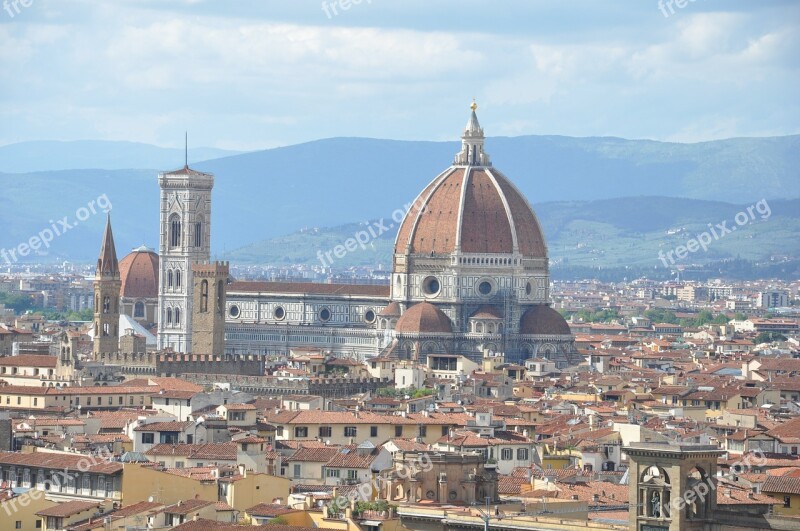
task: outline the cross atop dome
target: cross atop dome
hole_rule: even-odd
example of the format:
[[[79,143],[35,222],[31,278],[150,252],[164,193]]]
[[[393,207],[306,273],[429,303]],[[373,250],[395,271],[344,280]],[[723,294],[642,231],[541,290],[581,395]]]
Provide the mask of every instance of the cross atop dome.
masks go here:
[[[485,137],[476,114],[477,104],[474,100],[470,106],[471,113],[462,136],[462,150],[455,156],[454,165],[487,166],[491,166],[490,158],[483,150]]]

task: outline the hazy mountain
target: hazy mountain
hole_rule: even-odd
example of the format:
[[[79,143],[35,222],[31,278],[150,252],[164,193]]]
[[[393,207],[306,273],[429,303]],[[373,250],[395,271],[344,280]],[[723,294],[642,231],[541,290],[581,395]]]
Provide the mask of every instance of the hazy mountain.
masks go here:
[[[720,202],[660,197],[632,197],[618,199],[590,201],[552,202],[534,205],[546,236],[552,265],[569,266],[616,267],[624,266],[663,267],[659,252],[664,256],[668,265],[672,266],[668,253],[704,231],[709,231],[710,242],[706,250],[693,251],[683,263],[701,264],[739,257],[748,260],[767,260],[774,255],[800,256],[800,200],[771,200],[758,204],[740,227],[736,222],[736,215],[753,205],[737,205]],[[331,228],[304,230],[276,238],[261,241],[227,253],[225,257],[237,263],[258,263],[285,264],[302,263],[320,265],[318,250],[324,254],[366,228],[363,223],[351,223]],[[382,264],[386,268],[390,267],[392,250],[397,227],[336,260],[333,266],[342,267]],[[728,228],[737,228],[724,236],[718,229],[716,238],[707,225],[723,224]]]
[[[533,204],[562,201],[553,213],[540,209],[555,258],[558,254],[558,242],[569,241],[570,231],[583,231],[570,216],[595,208],[591,222],[626,227],[626,220],[636,220],[643,235],[673,223],[672,209],[694,215],[701,226],[722,220],[710,203],[695,203],[687,212],[681,200],[658,207],[639,200],[625,199],[619,203],[598,201],[617,197],[646,196],[686,197],[748,205],[761,199],[800,198],[800,136],[734,139],[692,144],[680,144],[610,138],[578,138],[543,136],[488,138],[486,147],[497,168],[510,177]],[[351,138],[337,138],[225,157],[194,164],[197,169],[214,172],[213,253],[220,255],[242,247],[306,229],[391,217],[393,212],[413,200],[423,187],[450,163],[458,147],[458,142],[413,142]],[[104,193],[112,203],[115,238],[121,254],[143,243],[155,248],[158,236],[158,170],[69,170],[0,174],[0,224],[0,249],[19,245],[62,216],[74,216],[78,209]],[[96,150],[70,152],[69,145],[57,143],[57,148],[66,152],[62,161],[56,151],[39,154],[41,167],[68,167],[83,160],[88,167],[119,166],[134,159],[136,167],[169,170],[183,165],[180,150],[164,150],[165,161],[155,161],[161,148],[125,143],[101,143]],[[94,259],[99,247],[103,216],[92,216],[52,244],[49,258]],[[13,146],[0,147],[0,167],[23,167],[34,163],[22,156],[11,156]],[[121,147],[119,158],[111,154],[110,147]],[[137,158],[138,148],[151,155]],[[768,224],[776,230],[783,228],[778,224]],[[548,221],[562,217],[560,224]]]
[[[9,173],[17,173],[77,169],[106,169],[110,170],[136,168],[169,168],[182,165],[185,159],[184,149],[165,148],[142,143],[114,141],[83,140],[85,141],[32,141],[0,146],[0,172]],[[204,147],[197,147],[188,149],[188,158],[190,163],[239,154],[243,152]]]

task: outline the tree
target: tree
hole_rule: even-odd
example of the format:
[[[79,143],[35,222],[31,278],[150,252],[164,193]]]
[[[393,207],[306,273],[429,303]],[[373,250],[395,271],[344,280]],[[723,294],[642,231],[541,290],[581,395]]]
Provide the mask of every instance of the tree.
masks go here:
[[[10,308],[19,314],[23,313],[33,307],[33,301],[32,297],[28,295],[18,294],[0,293],[0,304],[4,304],[6,308]]]
[[[654,323],[661,323],[678,324],[679,321],[674,312],[668,310],[662,309],[651,309],[645,311],[645,316],[649,319]]]
[[[724,314],[720,314],[714,318],[711,322],[713,323],[711,324],[716,324],[721,325],[726,324],[729,322],[729,318],[725,315]]]
[[[775,341],[786,341],[787,338],[783,335],[779,333],[775,332],[761,332],[756,336],[755,340],[756,344],[769,343]]]

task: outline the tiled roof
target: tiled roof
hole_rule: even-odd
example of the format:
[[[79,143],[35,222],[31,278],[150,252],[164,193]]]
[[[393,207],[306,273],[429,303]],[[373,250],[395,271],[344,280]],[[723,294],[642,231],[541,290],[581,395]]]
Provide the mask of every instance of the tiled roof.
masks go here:
[[[61,503],[43,510],[36,513],[39,516],[62,517],[69,517],[98,507],[102,504],[98,502],[82,501],[74,500]]]
[[[122,470],[122,464],[111,461],[106,461],[90,456],[79,454],[66,454],[46,452],[23,453],[9,452],[0,452],[0,464],[6,464],[51,469],[88,471],[100,474],[113,474]]]
[[[283,505],[270,503],[261,503],[250,508],[245,511],[248,515],[263,517],[276,517],[285,514],[287,514],[299,511]]]
[[[121,409],[112,411],[91,411],[88,418],[100,418],[100,429],[123,429],[126,424],[136,420],[140,416],[152,416],[159,413],[153,410],[143,410]]]
[[[403,315],[399,318],[395,327],[395,331],[399,333],[452,333],[452,323],[445,313],[429,302],[419,302],[407,309]]]
[[[508,495],[519,495],[521,492],[522,486],[529,484],[526,478],[504,475],[498,475],[498,493]]]
[[[243,411],[256,410],[256,406],[254,404],[244,403],[234,403],[230,404],[226,404],[219,407],[223,407],[230,411]]]
[[[764,493],[785,494],[800,494],[800,477],[773,476],[769,476],[764,482],[761,489]]]
[[[13,367],[38,367],[55,368],[57,364],[57,359],[55,356],[30,354],[21,354],[23,355],[0,357],[0,366]],[[14,375],[6,375],[9,376],[16,376]]]
[[[155,445],[144,454],[153,457],[164,456],[180,456],[195,459],[201,459],[215,461],[236,461],[237,455],[237,444],[230,442],[224,443],[184,444],[175,444],[163,443]]]
[[[338,452],[340,448],[333,446],[323,446],[325,447],[300,448],[290,457],[285,461],[290,462],[311,462],[326,463],[332,459]]]
[[[125,256],[119,263],[119,267],[121,284],[120,297],[146,298],[156,298],[158,294],[159,256],[151,250],[142,250],[138,249]]]
[[[785,444],[800,444],[800,417],[796,417],[781,424],[766,433],[776,438]]]
[[[392,443],[401,451],[409,452],[416,451],[426,451],[430,448],[427,444],[421,443],[415,439],[399,438],[390,439],[387,443]]]
[[[563,316],[548,305],[540,304],[532,307],[526,311],[521,320],[520,325],[520,334],[530,334],[534,335],[538,334],[551,335],[570,335],[571,331]]]
[[[178,421],[167,421],[165,422],[155,422],[138,426],[133,431],[152,432],[181,432],[193,426],[195,422],[187,421],[182,422]]]
[[[378,450],[374,449],[371,451],[359,450],[356,445],[348,445],[340,447],[325,466],[331,468],[368,469],[378,455]]]
[[[164,509],[164,513],[183,515],[188,514],[192,512],[214,504],[217,502],[198,499],[188,499],[169,506]]]

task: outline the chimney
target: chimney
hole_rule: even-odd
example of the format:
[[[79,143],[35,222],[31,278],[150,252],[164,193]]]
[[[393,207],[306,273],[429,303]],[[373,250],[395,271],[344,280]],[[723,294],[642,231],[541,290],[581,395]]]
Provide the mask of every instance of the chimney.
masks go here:
[[[579,496],[577,494],[573,494],[571,498],[573,501],[577,501],[579,500]]]
[[[594,493],[592,498],[594,503],[599,502],[599,498],[600,498],[599,494]]]

